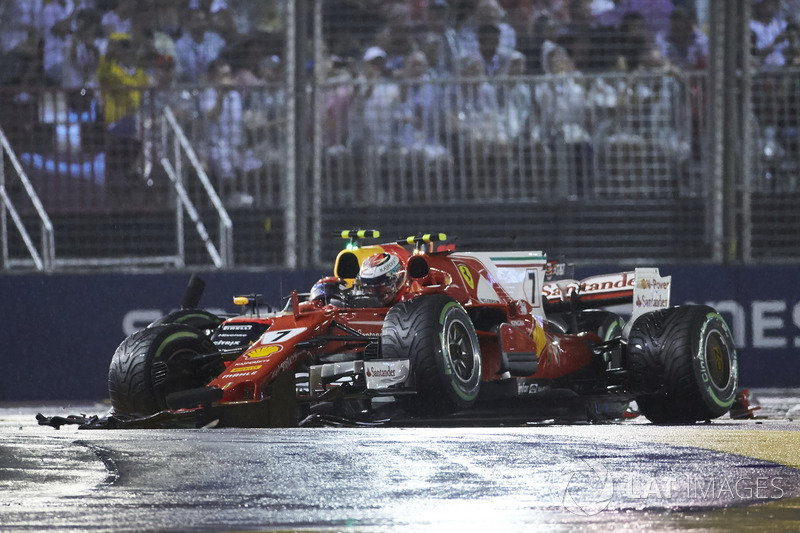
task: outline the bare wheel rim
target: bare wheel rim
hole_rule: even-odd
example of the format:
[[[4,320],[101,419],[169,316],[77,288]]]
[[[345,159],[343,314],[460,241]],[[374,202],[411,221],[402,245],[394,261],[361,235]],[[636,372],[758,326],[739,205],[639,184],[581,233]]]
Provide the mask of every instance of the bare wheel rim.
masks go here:
[[[727,344],[721,332],[716,329],[712,329],[708,334],[705,346],[705,362],[711,381],[717,388],[721,389],[725,388],[729,381],[731,376],[730,357],[730,348]]]
[[[162,360],[157,360],[153,362],[152,371],[153,381],[155,386],[162,386],[166,385],[172,387],[193,379],[194,373],[188,362],[196,356],[197,352],[189,349],[183,348],[170,355],[166,361]]]
[[[458,379],[463,382],[469,382],[475,366],[475,352],[472,340],[464,323],[458,320],[454,320],[450,325],[447,331],[446,343],[449,357],[455,374]]]

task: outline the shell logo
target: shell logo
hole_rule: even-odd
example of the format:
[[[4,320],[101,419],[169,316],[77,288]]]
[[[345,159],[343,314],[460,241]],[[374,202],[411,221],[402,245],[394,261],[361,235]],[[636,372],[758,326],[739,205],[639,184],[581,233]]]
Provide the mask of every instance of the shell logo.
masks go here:
[[[465,282],[469,286],[470,290],[475,288],[474,281],[473,277],[468,267],[464,264],[459,264],[458,269],[461,275]]]
[[[278,345],[269,345],[256,348],[247,354],[246,357],[248,359],[255,359],[269,357],[269,356],[282,350],[282,346]]]

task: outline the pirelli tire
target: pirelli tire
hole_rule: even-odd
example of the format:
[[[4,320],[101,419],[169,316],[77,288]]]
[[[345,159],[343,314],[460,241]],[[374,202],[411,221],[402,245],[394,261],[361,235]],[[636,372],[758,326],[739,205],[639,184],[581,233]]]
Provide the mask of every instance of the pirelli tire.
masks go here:
[[[167,409],[166,396],[171,393],[203,386],[221,370],[220,363],[198,363],[196,356],[215,352],[216,348],[204,333],[195,328],[181,324],[164,324],[150,326],[131,335],[122,342],[113,355],[109,369],[108,380],[109,393],[114,413],[118,415],[148,416]]]
[[[381,353],[383,358],[392,359],[410,358],[414,386],[417,394],[402,397],[409,412],[419,416],[432,416],[443,415],[466,409],[473,405],[478,396],[481,378],[481,358],[478,337],[468,314],[458,302],[445,295],[430,295],[419,297],[392,307],[385,318],[381,341]]]
[[[650,421],[660,424],[690,423],[716,418],[728,412],[736,397],[738,382],[737,355],[733,338],[724,320],[713,308],[702,305],[687,305],[649,313],[641,316],[634,322],[628,337],[626,353],[630,380],[629,388],[634,392],[639,409]]]

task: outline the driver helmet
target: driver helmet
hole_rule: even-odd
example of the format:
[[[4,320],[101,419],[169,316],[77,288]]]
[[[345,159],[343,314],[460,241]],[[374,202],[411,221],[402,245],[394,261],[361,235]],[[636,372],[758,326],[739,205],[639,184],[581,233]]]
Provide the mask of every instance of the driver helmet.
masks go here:
[[[383,252],[368,257],[363,261],[356,280],[356,287],[360,290],[361,294],[375,298],[383,305],[390,303],[399,293],[406,281],[406,271],[398,256]]]
[[[348,288],[344,280],[335,276],[330,276],[321,279],[315,283],[310,292],[309,297],[309,301],[320,301],[326,304],[344,305]]]

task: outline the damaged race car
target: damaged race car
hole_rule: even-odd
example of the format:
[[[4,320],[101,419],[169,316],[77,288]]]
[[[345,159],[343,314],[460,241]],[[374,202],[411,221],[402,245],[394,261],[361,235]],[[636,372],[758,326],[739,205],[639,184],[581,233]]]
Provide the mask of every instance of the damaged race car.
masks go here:
[[[656,424],[701,422],[727,414],[737,396],[738,373],[736,347],[725,321],[714,309],[703,305],[669,306],[671,278],[660,276],[657,269],[640,269],[573,281],[564,262],[549,261],[540,251],[462,252],[443,245],[444,234],[418,235],[390,243],[365,245],[363,240],[379,238],[377,230],[342,231],[349,244],[337,256],[332,276],[320,280],[306,296],[294,291],[281,312],[262,313],[259,295],[235,296],[242,314],[225,319],[197,308],[203,283],[193,277],[181,308],[122,341],[112,358],[108,378],[112,412],[94,425],[117,427],[163,427],[178,424],[198,426],[275,427],[322,424],[382,424],[541,420],[542,405],[583,405],[579,419],[622,418],[629,403],[634,401],[640,413]],[[612,310],[624,304],[631,311],[628,322]]]

